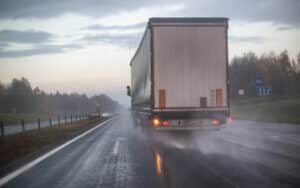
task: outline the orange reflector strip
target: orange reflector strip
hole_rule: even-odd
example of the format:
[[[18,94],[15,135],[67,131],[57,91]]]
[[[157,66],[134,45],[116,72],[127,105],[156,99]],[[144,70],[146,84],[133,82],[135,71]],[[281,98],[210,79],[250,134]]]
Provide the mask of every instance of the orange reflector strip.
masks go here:
[[[223,106],[223,90],[221,89],[216,89],[216,106],[219,107]]]
[[[159,89],[159,108],[165,108],[166,106],[166,93],[165,89]]]

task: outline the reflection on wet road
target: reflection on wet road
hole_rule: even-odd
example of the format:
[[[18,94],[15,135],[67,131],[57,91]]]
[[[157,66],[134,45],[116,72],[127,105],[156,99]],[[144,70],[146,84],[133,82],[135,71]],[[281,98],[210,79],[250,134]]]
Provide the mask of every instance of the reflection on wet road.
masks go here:
[[[162,162],[160,154],[157,152],[155,152],[155,160],[156,164],[155,162],[156,166],[156,171],[159,176],[163,175],[162,174]]]
[[[161,187],[167,188],[171,188],[172,186],[172,180],[169,178],[171,177],[167,167],[165,166],[164,165],[162,158],[159,152],[155,151],[154,152],[155,160],[155,164],[156,172],[160,179],[161,183]]]
[[[300,126],[260,123],[241,121],[235,121],[220,131],[201,132],[178,134],[167,133],[152,135],[137,125],[129,112],[124,112],[115,119],[60,151],[9,182],[4,187],[126,187],[134,188],[171,187],[292,187],[300,187],[300,142],[299,138],[300,132]]]

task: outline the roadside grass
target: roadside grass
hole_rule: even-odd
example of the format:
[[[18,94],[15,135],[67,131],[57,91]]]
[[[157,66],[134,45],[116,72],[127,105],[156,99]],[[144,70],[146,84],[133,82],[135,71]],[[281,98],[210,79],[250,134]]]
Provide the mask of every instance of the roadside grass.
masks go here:
[[[26,122],[36,122],[39,117],[41,121],[49,120],[49,118],[50,116],[54,118],[56,118],[56,116],[49,114],[33,114],[15,113],[0,113],[0,121],[3,121],[5,125],[20,124],[22,119],[23,120]]]
[[[289,97],[291,98],[283,97],[259,97],[261,98],[243,99],[235,100],[231,101],[231,113],[233,118],[240,119],[272,122],[287,123],[300,124],[300,97]]]
[[[47,151],[52,148],[66,141],[92,127],[109,118],[98,118],[91,120],[83,120],[79,122],[66,124],[65,125],[49,127],[38,130],[34,130],[14,135],[6,136],[0,139],[0,170],[4,171],[1,168],[6,167],[15,161],[19,159],[32,157],[33,155],[42,151]]]

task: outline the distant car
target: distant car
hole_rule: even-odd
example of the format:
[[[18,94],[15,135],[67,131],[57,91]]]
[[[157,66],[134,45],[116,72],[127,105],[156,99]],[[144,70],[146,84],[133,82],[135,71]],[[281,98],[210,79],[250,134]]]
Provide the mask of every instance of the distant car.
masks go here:
[[[101,116],[104,117],[108,117],[112,115],[111,113],[102,113]]]
[[[89,119],[99,118],[100,116],[101,115],[97,112],[92,112],[90,113],[89,114]]]

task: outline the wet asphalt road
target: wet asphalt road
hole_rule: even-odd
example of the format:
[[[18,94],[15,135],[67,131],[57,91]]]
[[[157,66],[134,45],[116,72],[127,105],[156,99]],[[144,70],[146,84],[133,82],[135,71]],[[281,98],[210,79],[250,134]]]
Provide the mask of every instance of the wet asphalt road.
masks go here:
[[[14,179],[3,187],[28,187],[32,188],[39,187],[47,188],[58,187],[64,188],[79,187],[127,187],[131,188],[174,187],[183,187],[187,188],[196,187],[300,187],[300,126],[251,122],[247,121],[236,121],[219,131],[199,132],[191,134],[160,134],[154,137],[135,124],[130,112],[124,112],[113,120],[73,143]]]

